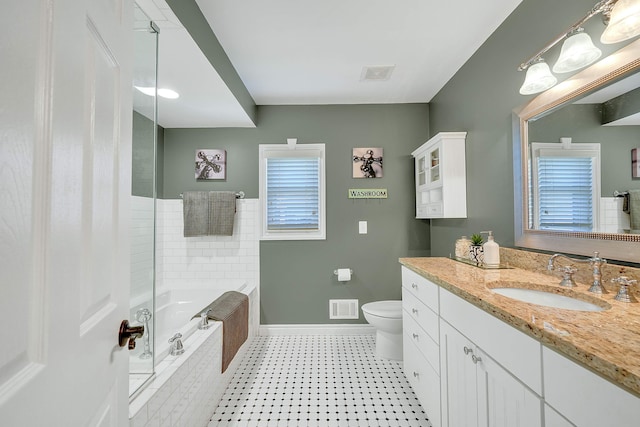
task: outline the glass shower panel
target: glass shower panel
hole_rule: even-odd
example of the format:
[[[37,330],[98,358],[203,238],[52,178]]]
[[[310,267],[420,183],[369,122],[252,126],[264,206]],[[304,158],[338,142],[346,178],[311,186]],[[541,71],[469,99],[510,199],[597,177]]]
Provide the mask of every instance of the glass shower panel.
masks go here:
[[[154,316],[155,256],[156,190],[155,186],[156,176],[155,168],[157,131],[156,100],[155,94],[156,86],[157,53],[158,33],[150,19],[138,6],[134,4],[134,58],[133,95],[132,174],[131,227],[131,264],[130,319],[133,325],[145,325],[145,335],[136,341],[136,348],[130,352],[130,366],[129,395],[134,393],[154,374]]]

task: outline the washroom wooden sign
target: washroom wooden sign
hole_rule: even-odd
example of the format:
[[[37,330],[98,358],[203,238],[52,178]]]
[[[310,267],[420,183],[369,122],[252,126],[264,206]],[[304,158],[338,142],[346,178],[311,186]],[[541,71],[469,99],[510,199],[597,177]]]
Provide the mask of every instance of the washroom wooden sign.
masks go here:
[[[387,189],[348,189],[348,199],[387,199]]]

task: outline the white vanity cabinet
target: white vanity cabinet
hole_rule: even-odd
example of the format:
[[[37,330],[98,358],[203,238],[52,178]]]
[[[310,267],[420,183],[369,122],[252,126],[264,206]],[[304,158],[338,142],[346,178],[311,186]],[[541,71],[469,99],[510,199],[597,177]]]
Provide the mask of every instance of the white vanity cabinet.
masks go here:
[[[451,427],[470,426],[495,427],[600,427],[604,426],[631,427],[640,426],[640,396],[629,392],[544,345],[535,339],[452,292],[456,287],[440,286],[403,265],[402,272],[404,371],[433,426]],[[493,309],[489,303],[487,310]]]
[[[441,372],[442,426],[538,427],[542,426],[542,398],[531,389],[541,390],[540,368],[540,344],[447,291],[440,289],[441,317],[440,328]],[[537,374],[530,374],[537,369]]]
[[[467,218],[466,201],[466,177],[465,146],[466,132],[440,132],[417,149],[412,154],[415,160],[416,214],[416,218]]]
[[[433,426],[441,427],[440,414],[441,403],[440,396],[440,371],[438,286],[421,276],[403,266],[402,271],[403,330],[403,344],[404,372]]]

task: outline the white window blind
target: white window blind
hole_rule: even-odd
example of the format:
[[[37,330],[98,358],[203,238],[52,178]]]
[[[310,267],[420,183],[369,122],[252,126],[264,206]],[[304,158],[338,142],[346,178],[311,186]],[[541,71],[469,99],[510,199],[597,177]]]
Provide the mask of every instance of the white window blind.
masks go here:
[[[531,195],[535,206],[530,212],[533,216],[534,228],[542,230],[556,230],[589,232],[598,230],[598,221],[600,182],[599,170],[600,166],[600,144],[573,144],[563,145],[555,143],[533,143],[533,162]]]
[[[261,236],[262,240],[302,240],[325,239],[326,231],[325,195],[324,144],[298,144],[292,149],[278,145],[266,145],[260,144],[260,197],[262,209]]]
[[[319,230],[319,158],[298,158],[286,157],[284,158],[267,158],[266,192],[267,196],[267,230]]]

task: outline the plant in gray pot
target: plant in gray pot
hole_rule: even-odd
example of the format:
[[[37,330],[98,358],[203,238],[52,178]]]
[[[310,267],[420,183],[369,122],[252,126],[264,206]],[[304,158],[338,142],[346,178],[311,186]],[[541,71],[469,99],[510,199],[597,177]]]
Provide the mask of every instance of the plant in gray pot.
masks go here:
[[[471,237],[471,244],[469,248],[469,259],[478,265],[483,265],[484,263],[483,241],[483,237],[479,234],[473,234]]]

